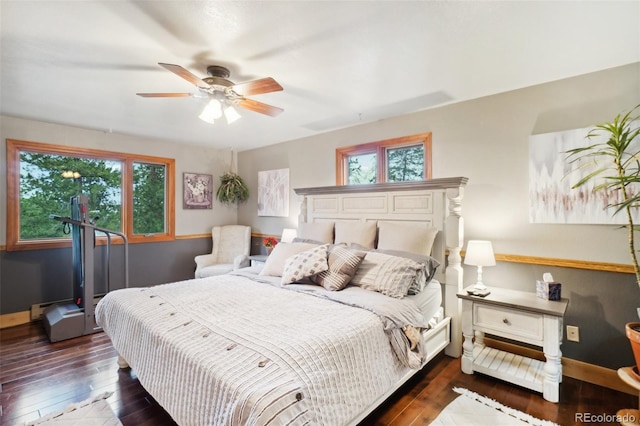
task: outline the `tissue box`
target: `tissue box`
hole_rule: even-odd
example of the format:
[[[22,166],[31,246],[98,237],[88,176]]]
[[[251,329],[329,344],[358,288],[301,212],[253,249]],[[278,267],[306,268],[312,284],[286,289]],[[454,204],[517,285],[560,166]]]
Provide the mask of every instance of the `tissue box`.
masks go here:
[[[546,300],[558,301],[561,300],[561,283],[555,282],[546,282],[541,280],[537,280],[536,285],[536,291],[537,297]]]

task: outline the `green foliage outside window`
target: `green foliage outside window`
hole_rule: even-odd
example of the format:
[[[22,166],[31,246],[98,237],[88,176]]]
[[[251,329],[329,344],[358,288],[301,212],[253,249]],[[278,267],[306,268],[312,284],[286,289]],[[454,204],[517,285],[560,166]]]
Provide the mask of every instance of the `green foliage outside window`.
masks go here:
[[[391,149],[387,149],[387,182],[414,181],[423,180],[424,170],[424,150],[422,145]]]
[[[386,182],[417,181],[424,179],[424,149],[422,144],[398,148],[388,148],[384,150],[385,156],[387,173]],[[376,153],[367,153],[365,154],[350,155],[348,158],[348,184],[363,184],[376,183],[377,179],[377,157]]]
[[[134,204],[133,209],[133,230],[134,234],[151,234],[164,232],[165,228],[165,165],[134,163],[133,168],[133,172],[134,176],[133,183]]]
[[[20,236],[21,240],[60,238],[69,237],[64,234],[60,222],[49,219],[49,215],[71,216],[70,197],[83,193],[89,197],[90,219],[98,218],[97,223],[100,227],[122,232],[121,194],[122,178],[122,164],[118,161],[103,160],[26,152],[21,152],[20,157]],[[145,234],[162,233],[165,229],[165,190],[166,172],[165,165],[134,163],[133,172],[134,198],[133,215],[134,234]],[[62,171],[72,171],[79,177],[67,178],[62,176]]]
[[[375,183],[377,170],[376,163],[376,153],[367,153],[369,154],[353,155],[348,157],[348,184],[364,184]]]
[[[60,222],[49,219],[49,215],[71,216],[70,201],[72,196],[83,193],[89,196],[90,218],[99,217],[98,225],[104,228],[121,231],[121,207],[121,163],[117,161],[64,156],[23,151],[20,155],[20,239],[25,240],[69,237],[64,234]],[[62,176],[62,171],[71,171],[77,173],[75,178],[66,178]]]

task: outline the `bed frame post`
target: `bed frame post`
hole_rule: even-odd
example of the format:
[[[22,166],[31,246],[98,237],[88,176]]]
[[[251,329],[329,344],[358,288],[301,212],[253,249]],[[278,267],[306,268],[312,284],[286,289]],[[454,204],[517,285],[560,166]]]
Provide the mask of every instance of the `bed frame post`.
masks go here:
[[[461,306],[456,294],[463,289],[463,271],[460,253],[464,240],[464,220],[462,216],[462,201],[464,188],[462,186],[454,188],[448,188],[446,191],[446,197],[448,201],[448,213],[445,221],[446,233],[446,247],[448,251],[448,260],[445,275],[445,281],[446,285],[445,294],[445,315],[452,317],[451,328],[451,342],[445,350],[446,354],[453,357],[460,357],[462,345],[462,332],[460,318]]]
[[[305,223],[308,221],[307,218],[307,204],[308,200],[306,195],[302,195],[300,202],[300,212],[298,216],[298,224]]]

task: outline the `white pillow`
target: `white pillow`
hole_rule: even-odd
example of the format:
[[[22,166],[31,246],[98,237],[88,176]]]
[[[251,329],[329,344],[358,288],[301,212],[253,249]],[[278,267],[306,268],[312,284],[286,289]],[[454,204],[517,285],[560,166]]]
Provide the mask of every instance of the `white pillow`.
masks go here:
[[[302,252],[290,257],[286,260],[284,270],[282,275],[281,284],[286,285],[325,271],[328,269],[327,255],[328,243]]]
[[[376,233],[377,229],[375,221],[371,222],[350,222],[344,221],[335,223],[335,244],[346,243],[344,244],[356,243],[366,248],[374,248],[375,246]]]
[[[378,238],[377,249],[382,250],[396,250],[425,255],[430,255],[438,230],[433,227],[426,228],[412,224],[398,223],[380,221],[378,224]]]
[[[334,222],[316,222],[314,223],[301,223],[298,228],[297,233],[297,237],[301,239],[319,241],[323,243],[333,243],[334,231]]]
[[[286,260],[290,257],[304,251],[318,246],[317,244],[303,243],[278,243],[268,257],[262,270],[259,275],[276,276],[281,277],[283,273]]]

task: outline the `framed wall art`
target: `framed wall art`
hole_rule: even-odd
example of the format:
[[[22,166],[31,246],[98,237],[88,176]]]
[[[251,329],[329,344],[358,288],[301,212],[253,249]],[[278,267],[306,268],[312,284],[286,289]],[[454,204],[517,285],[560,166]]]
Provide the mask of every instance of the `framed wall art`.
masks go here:
[[[264,216],[289,217],[289,168],[265,171],[258,172],[258,216]]]
[[[577,188],[571,188],[592,169],[581,168],[579,164],[571,164],[567,154],[569,150],[606,141],[600,135],[587,138],[591,128],[580,128],[543,134],[531,135],[529,141],[529,223],[562,224],[625,224],[625,215],[614,215],[614,209],[608,207],[621,201],[621,195],[614,192],[603,194],[603,191],[595,192],[596,181]],[[634,220],[640,220],[640,211],[634,211]]]
[[[212,209],[212,202],[213,184],[212,175],[207,174],[191,173],[184,172],[183,177],[183,209]]]

